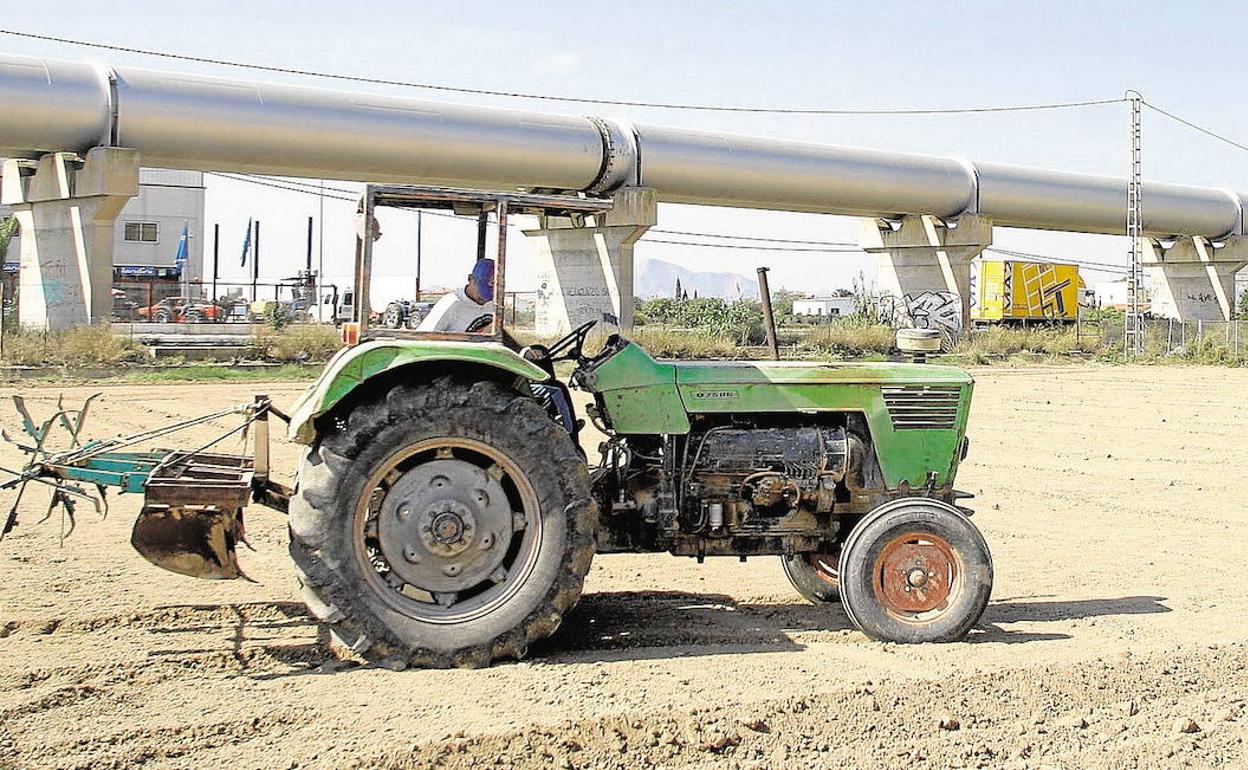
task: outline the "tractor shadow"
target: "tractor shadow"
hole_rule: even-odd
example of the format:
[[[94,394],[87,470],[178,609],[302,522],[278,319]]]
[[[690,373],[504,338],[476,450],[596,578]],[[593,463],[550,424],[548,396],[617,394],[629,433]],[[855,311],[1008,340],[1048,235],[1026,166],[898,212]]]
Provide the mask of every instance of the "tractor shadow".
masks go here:
[[[594,593],[585,595],[554,636],[532,646],[533,658],[553,663],[595,661],[644,660],[726,654],[796,652],[812,643],[874,644],[857,633],[839,603],[817,605],[790,603],[740,602],[724,594],[659,591]],[[1021,644],[1072,639],[1071,633],[1012,629],[1005,627],[1017,623],[1058,622],[1099,617],[1141,615],[1171,612],[1158,596],[1132,596],[1116,598],[1061,601],[1034,601],[1032,596],[1008,599],[990,604],[981,621],[963,643]]]
[[[260,679],[305,673],[318,673],[316,667],[335,658],[328,629],[315,621],[301,601],[269,601],[218,605],[166,605],[156,610],[172,615],[171,622],[149,629],[150,634],[175,642],[180,639],[215,640],[201,647],[169,646],[147,652],[152,659],[176,659],[227,653],[235,673]],[[225,643],[218,646],[216,638]]]
[[[714,655],[799,652],[812,643],[875,644],[856,631],[838,602],[821,605],[789,602],[741,602],[725,594],[669,591],[587,593],[567,616],[556,634],[531,646],[529,659],[544,664],[657,660]],[[333,674],[358,668],[355,662],[338,660],[327,629],[316,622],[299,602],[261,602],[231,605],[176,605],[162,608],[183,617],[183,621],[149,630],[152,634],[173,641],[187,634],[204,643],[203,634],[218,637],[221,643],[196,646],[171,645],[149,653],[154,659],[173,659],[225,652],[233,659],[236,674],[262,680],[298,676]],[[1063,601],[1033,596],[994,600],[964,643],[1020,644],[1072,639],[1071,633],[1010,629],[1012,625],[1169,613],[1163,596],[1134,596]]]
[[[534,658],[555,662],[570,656],[577,661],[596,660],[656,659],[736,653],[800,651],[805,646],[792,636],[819,632],[834,634],[852,626],[839,605],[744,603],[724,594],[671,591],[596,592],[583,595],[576,607],[566,616],[556,635],[533,645],[530,651]]]
[[[1061,622],[1117,616],[1130,616],[1168,613],[1173,611],[1163,603],[1167,597],[1141,595],[1133,596],[1060,601],[1035,601],[1046,597],[1017,597],[990,602],[978,626],[967,639],[968,642],[1008,642],[1072,639],[1072,634],[1053,632],[1023,632],[1004,629],[1001,625],[1025,622]]]

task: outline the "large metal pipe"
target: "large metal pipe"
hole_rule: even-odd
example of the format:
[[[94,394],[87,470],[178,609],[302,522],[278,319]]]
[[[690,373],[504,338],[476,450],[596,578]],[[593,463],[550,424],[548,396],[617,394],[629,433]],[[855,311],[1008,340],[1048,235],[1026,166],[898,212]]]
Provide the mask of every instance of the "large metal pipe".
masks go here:
[[[622,123],[617,121],[468,106],[124,68],[113,70],[89,64],[0,55],[0,155],[34,157],[49,151],[78,151],[106,143],[138,149],[145,165],[378,182],[401,182],[487,188],[539,188],[600,193],[630,182],[653,187],[660,201],[877,217],[927,213],[946,218],[979,212],[1001,226],[1102,233],[1125,232],[1126,181],[1119,179],[935,157]],[[1147,182],[1144,189],[1145,232],[1154,236],[1200,235],[1215,239],[1243,232],[1244,195],[1229,191]]]

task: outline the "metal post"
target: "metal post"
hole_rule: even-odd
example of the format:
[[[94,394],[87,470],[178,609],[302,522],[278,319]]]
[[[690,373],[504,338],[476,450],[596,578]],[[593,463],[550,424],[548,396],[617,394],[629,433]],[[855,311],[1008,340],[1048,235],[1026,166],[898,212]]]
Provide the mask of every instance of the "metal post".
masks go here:
[[[497,201],[497,217],[498,233],[494,282],[494,314],[493,333],[496,340],[501,344],[504,340],[505,302],[505,276],[508,204],[507,199]],[[479,228],[487,219],[487,213],[483,211],[479,220]],[[484,247],[484,228],[479,231],[479,243]]]
[[[215,304],[218,298],[217,293],[217,285],[219,266],[220,232],[220,226],[218,222],[214,226],[213,253],[212,294],[210,301]]]
[[[323,249],[324,235],[324,204],[325,180],[321,179],[320,184],[318,230],[318,266],[316,284],[316,289],[318,312],[318,322],[324,323],[323,310],[324,304],[322,294],[324,290],[324,253]],[[335,289],[335,299],[330,313],[336,315],[337,302]]]
[[[768,267],[758,267],[757,271],[760,295],[763,309],[767,342],[774,360],[780,360],[774,316],[767,277]]]
[[[254,439],[255,443],[254,454],[253,477],[258,480],[267,480],[270,469],[269,425],[267,404],[269,400],[267,395],[257,395],[253,401],[258,410],[254,424]]]
[[[485,258],[486,252],[486,243],[489,213],[483,209],[480,213],[478,217],[477,248],[477,260]]]
[[[417,209],[416,257],[415,292],[415,301],[420,302],[421,296],[422,247],[423,211]]]
[[[257,292],[261,245],[260,241],[261,235],[261,224],[259,220],[254,221],[254,238],[252,288],[252,301],[257,301]]]
[[[309,215],[307,222],[307,235],[306,264],[305,269],[307,273],[311,273],[312,269],[313,245],[313,226],[314,218]]]
[[[1143,337],[1141,327],[1140,299],[1142,275],[1141,259],[1142,217],[1141,186],[1142,182],[1141,163],[1141,113],[1142,97],[1138,92],[1128,91],[1126,95],[1130,104],[1131,118],[1131,174],[1128,186],[1127,219],[1127,235],[1130,240],[1130,262],[1127,283],[1127,309],[1124,319],[1124,343],[1127,353],[1133,357],[1142,355],[1143,349]]]
[[[373,220],[375,213],[375,192],[371,185],[366,188],[363,203],[363,225],[357,245],[357,269],[355,293],[356,319],[359,324],[359,332],[362,338],[368,328],[371,314],[371,274],[373,251]]]

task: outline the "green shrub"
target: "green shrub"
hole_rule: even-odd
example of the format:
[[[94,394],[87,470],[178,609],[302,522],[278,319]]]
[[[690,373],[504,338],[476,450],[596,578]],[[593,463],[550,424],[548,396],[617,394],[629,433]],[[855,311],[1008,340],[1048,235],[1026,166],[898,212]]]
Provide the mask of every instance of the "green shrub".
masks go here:
[[[704,298],[685,300],[661,298],[645,301],[638,310],[648,325],[658,325],[686,330],[702,336],[734,339],[741,345],[761,345],[765,339],[762,310],[758,303],[750,300],[740,300],[732,302],[717,298]]]

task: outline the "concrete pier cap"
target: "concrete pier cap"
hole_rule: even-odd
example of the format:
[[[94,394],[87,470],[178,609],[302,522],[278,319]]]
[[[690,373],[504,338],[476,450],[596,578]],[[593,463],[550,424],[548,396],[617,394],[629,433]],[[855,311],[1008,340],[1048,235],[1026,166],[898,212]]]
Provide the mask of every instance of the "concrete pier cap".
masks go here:
[[[654,189],[639,187],[622,187],[613,194],[614,208],[604,215],[577,221],[564,217],[537,217],[537,227],[522,231],[535,242],[537,267],[536,330],[541,335],[562,335],[588,320],[598,320],[603,331],[631,332],[634,315],[634,245],[657,220],[657,201]]]
[[[1148,275],[1153,291],[1153,314],[1182,321],[1233,321],[1235,310],[1235,275],[1248,264],[1248,236],[1233,235],[1216,242],[1200,236],[1184,237],[1168,242],[1147,238],[1143,239],[1142,264]]]
[[[82,156],[63,152],[42,155],[37,161],[5,159],[0,202],[11,206],[21,228],[19,324],[25,328],[53,330],[110,320],[112,311],[112,298],[114,222],[127,202],[139,193],[139,153],[131,148],[95,147]]]
[[[992,244],[993,224],[991,219],[979,214],[965,214],[946,220],[930,215],[907,215],[898,220],[872,219],[862,220],[858,242],[862,249],[877,256],[879,290],[884,304],[882,311],[897,323],[911,327],[937,329],[948,338],[955,339],[970,326],[970,281],[972,260]]]

